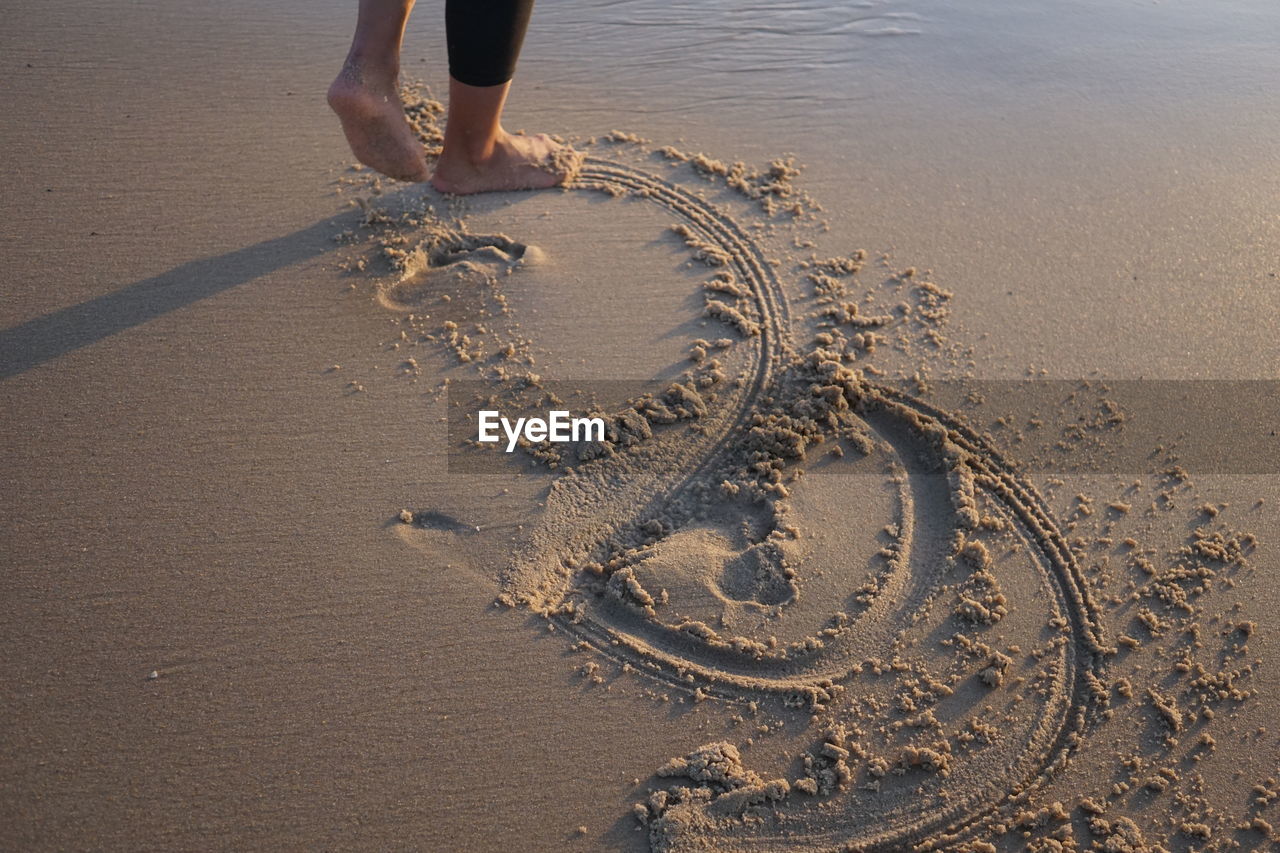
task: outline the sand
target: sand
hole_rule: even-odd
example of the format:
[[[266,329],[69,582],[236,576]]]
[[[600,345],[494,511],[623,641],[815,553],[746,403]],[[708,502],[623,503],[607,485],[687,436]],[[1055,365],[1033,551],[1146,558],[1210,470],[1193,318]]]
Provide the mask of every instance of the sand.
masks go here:
[[[1276,63],[1260,34],[1278,22],[1267,5],[950,7],[926,2],[685,12],[653,3],[537,10],[509,125],[561,132],[585,157],[564,190],[453,199],[353,168],[319,95],[342,54],[352,11],[333,2],[297,9],[76,6],[14,12],[3,42],[14,66],[6,92],[5,294],[0,321],[5,470],[0,845],[7,849],[856,850],[1253,850],[1278,845],[1275,621],[1276,425],[1275,114],[1264,86]],[[476,410],[544,411],[552,404],[607,419],[606,440],[498,452],[473,441]],[[409,112],[429,151],[440,139],[438,10],[421,8],[409,33]]]

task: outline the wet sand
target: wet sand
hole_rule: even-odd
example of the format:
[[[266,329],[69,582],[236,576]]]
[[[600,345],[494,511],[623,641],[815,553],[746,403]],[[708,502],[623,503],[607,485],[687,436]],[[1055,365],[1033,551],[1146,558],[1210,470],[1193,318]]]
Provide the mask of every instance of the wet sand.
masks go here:
[[[1262,37],[1277,15],[1261,3],[994,6],[899,3],[745,10],[633,4],[538,8],[508,125],[561,132],[590,158],[568,190],[453,200],[354,170],[320,96],[344,50],[353,10],[332,2],[300,10],[91,4],[14,12],[6,34],[5,298],[0,305],[5,490],[0,840],[5,848],[826,849],[1268,849],[1277,834],[1276,640],[1274,415],[1264,399],[1280,369],[1273,338],[1277,293],[1275,58]],[[489,395],[515,408],[587,392],[612,426],[603,445],[495,456],[464,445],[467,412]],[[1167,436],[1123,380],[1261,380],[1234,391],[1236,434],[1215,437],[1213,407],[1169,398]],[[439,91],[443,72],[439,9],[421,7],[410,28],[404,66]],[[1002,391],[1006,379],[1061,380],[1030,405]]]

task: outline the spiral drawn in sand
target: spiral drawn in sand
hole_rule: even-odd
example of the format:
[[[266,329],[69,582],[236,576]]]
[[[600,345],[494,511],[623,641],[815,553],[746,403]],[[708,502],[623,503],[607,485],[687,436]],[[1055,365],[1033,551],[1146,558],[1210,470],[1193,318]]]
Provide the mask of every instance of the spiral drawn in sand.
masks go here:
[[[684,782],[636,807],[655,849],[708,848],[726,850],[951,848],[1026,804],[1083,737],[1097,693],[1102,647],[1099,621],[1071,552],[1038,494],[990,444],[952,415],[851,369],[823,345],[798,347],[784,290],[763,251],[729,215],[678,186],[619,163],[589,158],[574,186],[647,199],[679,217],[682,235],[750,304],[738,312],[750,332],[716,360],[712,377],[692,378],[677,390],[701,429],[672,429],[572,469],[551,488],[544,525],[505,577],[504,597],[543,612],[569,634],[630,669],[695,698],[740,705],[748,722],[769,704],[808,722],[798,739],[805,752],[771,771],[749,769],[738,746],[720,741],[668,764],[658,774]],[[821,509],[842,504],[863,514],[880,512],[880,523],[864,529]],[[822,459],[824,472],[797,479],[787,473]],[[835,458],[848,446],[860,459]]]

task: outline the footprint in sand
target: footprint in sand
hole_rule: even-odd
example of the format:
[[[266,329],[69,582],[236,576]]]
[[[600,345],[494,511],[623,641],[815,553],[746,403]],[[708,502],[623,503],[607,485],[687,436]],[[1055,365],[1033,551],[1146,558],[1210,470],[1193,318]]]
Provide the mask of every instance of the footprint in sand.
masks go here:
[[[396,281],[380,293],[379,298],[385,307],[398,311],[413,310],[439,295],[477,289],[506,277],[518,267],[536,262],[541,256],[540,250],[502,235],[472,235],[441,229],[414,247],[401,261],[401,271]]]

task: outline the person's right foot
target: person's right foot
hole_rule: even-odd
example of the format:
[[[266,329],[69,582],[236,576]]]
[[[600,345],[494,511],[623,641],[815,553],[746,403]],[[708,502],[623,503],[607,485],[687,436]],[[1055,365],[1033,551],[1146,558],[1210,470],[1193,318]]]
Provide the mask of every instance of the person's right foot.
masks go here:
[[[378,74],[348,61],[328,90],[328,103],[340,119],[345,135],[353,153],[360,162],[390,177],[409,182],[426,181],[430,175],[421,143],[408,125],[398,91],[396,73]]]

